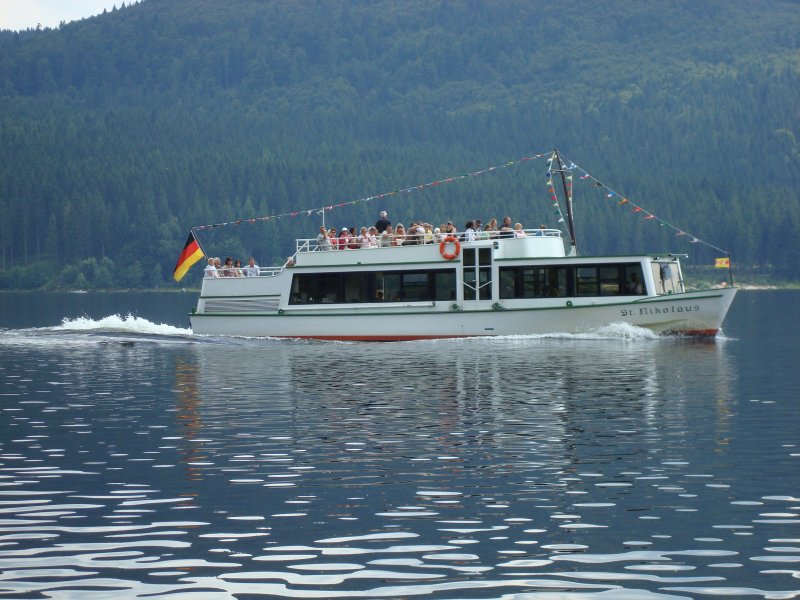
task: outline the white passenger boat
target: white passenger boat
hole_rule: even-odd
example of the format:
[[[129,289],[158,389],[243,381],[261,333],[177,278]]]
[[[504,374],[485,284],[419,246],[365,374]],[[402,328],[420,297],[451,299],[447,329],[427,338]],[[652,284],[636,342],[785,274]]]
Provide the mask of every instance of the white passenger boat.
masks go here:
[[[464,235],[411,245],[333,250],[314,239],[297,239],[295,253],[284,265],[259,270],[256,277],[205,277],[197,306],[189,317],[196,334],[377,341],[588,332],[619,322],[649,329],[659,334],[716,336],[737,291],[733,284],[703,290],[689,290],[684,281],[679,255],[578,256],[572,210],[572,171],[578,171],[613,198],[615,193],[575,164],[565,167],[557,150],[548,159],[549,192],[560,215],[553,175],[560,176],[564,192],[568,240],[556,229],[501,231],[494,236],[467,241]],[[198,258],[202,253],[192,233],[183,254]],[[658,218],[623,197],[617,204],[631,206],[648,220]],[[410,191],[459,179],[452,178],[404,190]],[[659,218],[658,222],[686,234]],[[717,259],[729,267],[729,258]],[[494,171],[496,166],[472,175]]]
[[[190,317],[193,331],[198,334],[379,341],[486,336],[589,332],[613,323],[626,323],[664,334],[716,336],[737,290],[734,286],[690,292],[685,285],[678,255],[604,256],[568,256],[560,230],[525,230],[525,237],[499,237],[466,242],[450,238],[446,242],[405,246],[324,251],[313,238],[297,240],[296,253],[286,265],[260,270],[259,277],[205,277],[199,302]]]

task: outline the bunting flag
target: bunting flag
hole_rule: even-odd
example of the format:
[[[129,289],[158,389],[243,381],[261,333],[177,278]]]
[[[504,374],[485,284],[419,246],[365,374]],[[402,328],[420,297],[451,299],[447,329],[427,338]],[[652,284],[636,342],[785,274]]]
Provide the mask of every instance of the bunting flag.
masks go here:
[[[730,268],[730,258],[728,257],[724,257],[722,258],[716,258],[715,261],[715,268]]]
[[[193,231],[191,231],[174,269],[173,277],[176,282],[181,280],[192,265],[205,256],[195,236]]]
[[[580,180],[592,182],[594,186],[603,190],[606,198],[615,200],[619,197],[622,200],[616,201],[617,205],[627,205],[632,208],[631,213],[644,214],[643,221],[652,221],[657,223],[661,227],[668,227],[675,231],[677,237],[685,236],[689,238],[689,243],[698,243],[709,247],[722,253],[727,253],[727,251],[692,235],[673,224],[659,217],[620,194],[596,178],[587,171],[573,162],[569,161],[568,171],[577,171],[581,173]],[[719,268],[730,268],[729,259],[724,259],[728,262],[724,266],[719,262],[715,265]],[[723,259],[717,259],[718,262]]]
[[[208,230],[231,225],[237,225],[243,222],[250,223],[280,219],[288,217],[295,218],[300,215],[306,215],[319,214],[339,208],[391,197],[401,194],[409,194],[414,191],[454,182],[470,177],[475,177],[489,173],[493,173],[504,168],[509,168],[530,161],[542,158],[552,153],[543,153],[534,155],[526,156],[519,159],[508,161],[503,164],[464,174],[401,189],[361,198],[345,202],[279,214],[241,219],[234,221],[194,226],[193,230]]]

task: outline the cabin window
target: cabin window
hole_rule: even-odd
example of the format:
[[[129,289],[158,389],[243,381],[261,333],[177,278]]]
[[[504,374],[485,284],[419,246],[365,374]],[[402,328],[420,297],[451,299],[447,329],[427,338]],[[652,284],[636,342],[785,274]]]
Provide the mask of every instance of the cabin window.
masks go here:
[[[572,267],[562,266],[547,266],[501,267],[500,272],[500,299],[579,296],[580,297],[594,297],[645,294],[641,265],[637,263],[585,265]]]
[[[524,267],[502,267],[499,272],[500,278],[500,299],[524,298],[557,297],[565,297],[567,293],[567,267],[534,267],[526,266]]]
[[[420,301],[450,301],[455,299],[456,274],[454,269],[447,270],[427,270],[399,271],[332,273],[294,274],[289,303],[293,305],[312,304]]]
[[[624,274],[626,268],[622,265],[599,265],[601,266],[583,267],[575,268],[576,276],[576,296],[613,296],[620,295],[624,292],[626,280]]]

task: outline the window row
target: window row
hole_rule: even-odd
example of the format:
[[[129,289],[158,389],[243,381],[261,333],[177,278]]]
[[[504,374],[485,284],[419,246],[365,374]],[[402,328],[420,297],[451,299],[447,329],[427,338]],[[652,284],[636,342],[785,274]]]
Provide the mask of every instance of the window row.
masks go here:
[[[500,299],[552,297],[578,297],[632,295],[642,295],[646,292],[640,263],[581,266],[501,267],[499,271]]]
[[[369,272],[294,274],[289,304],[297,305],[308,304],[431,301],[455,301],[456,275],[454,268],[448,270],[421,270]]]

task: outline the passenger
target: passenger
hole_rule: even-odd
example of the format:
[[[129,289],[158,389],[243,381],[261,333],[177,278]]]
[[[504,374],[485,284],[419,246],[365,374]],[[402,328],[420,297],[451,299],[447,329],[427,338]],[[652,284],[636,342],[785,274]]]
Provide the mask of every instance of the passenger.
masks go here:
[[[392,226],[388,225],[386,229],[380,234],[379,243],[380,247],[389,247],[393,245],[394,232]]]
[[[321,226],[317,238],[317,250],[322,251],[328,251],[332,249],[326,228],[323,226]]]
[[[293,257],[289,256],[285,264],[285,268],[291,268],[295,266],[295,262]]]
[[[339,249],[338,245],[338,241],[337,232],[335,228],[330,228],[328,231],[328,238],[331,250],[337,250]]]
[[[465,227],[465,231],[463,237],[463,241],[468,242],[474,242],[476,239],[474,226],[474,222],[470,220],[466,222]]]
[[[255,259],[251,256],[248,262],[248,266],[244,268],[245,276],[250,277],[258,277],[260,274],[259,266],[255,264]]]
[[[366,235],[362,241],[362,248],[378,248],[377,229],[373,226],[368,230]]]
[[[230,257],[226,257],[225,263],[222,269],[222,273],[223,277],[231,277],[235,276],[234,272],[233,259]]]
[[[538,229],[534,234],[534,235],[539,236],[544,236],[546,235],[545,230],[547,229],[546,225],[542,224],[541,224]]]
[[[626,290],[628,294],[632,294],[641,295],[643,292],[643,288],[642,284],[639,280],[637,273],[633,272],[630,276],[630,280],[626,286]]]
[[[499,236],[506,238],[513,237],[513,230],[512,221],[510,216],[505,216],[502,227],[500,228],[500,232]]]
[[[406,234],[405,229],[402,223],[397,225],[391,244],[393,246],[398,247],[404,245],[406,238]]]
[[[424,223],[424,229],[423,238],[424,244],[429,244],[433,243],[434,235],[431,223]]]
[[[236,259],[234,263],[234,276],[239,277],[243,277],[242,265],[240,259]]]
[[[349,237],[349,230],[346,228],[342,228],[337,241],[339,250],[343,250],[348,248]]]
[[[484,236],[483,227],[483,222],[479,219],[475,219],[473,228],[475,232],[475,236],[476,240],[488,239],[488,235]]]
[[[416,234],[417,244],[425,244],[425,237],[426,231],[424,226],[421,221],[417,226],[416,230]]]
[[[222,276],[221,269],[221,262],[219,257],[215,257],[214,260],[214,265],[218,272],[219,276]]]
[[[214,257],[208,259],[208,263],[204,270],[204,278],[214,278],[221,277],[214,265]]]
[[[360,249],[360,241],[357,236],[355,227],[350,227],[349,232],[347,243],[347,249]]]
[[[436,244],[443,242],[446,236],[442,232],[442,228],[438,227],[433,230],[433,243],[438,243]]]
[[[519,238],[528,236],[524,230],[521,223],[516,223],[514,226],[514,237]]]
[[[376,291],[376,301],[379,302],[383,302],[384,298],[384,294],[383,290],[380,290],[380,289]]]
[[[496,218],[492,218],[483,230],[488,234],[488,238],[493,238],[497,237],[498,233],[497,221]]]
[[[386,211],[380,211],[380,218],[376,221],[375,226],[376,229],[379,234],[383,234],[386,230],[388,226],[391,226],[391,221],[388,220],[388,215]]]
[[[416,222],[412,221],[406,231],[406,234],[404,238],[403,245],[407,246],[414,245],[418,244],[417,233],[416,235],[417,226]],[[398,227],[399,230],[399,224]]]
[[[357,243],[359,248],[363,248],[367,246],[365,246],[365,241],[368,235],[368,230],[364,225],[360,230],[359,234],[357,238]]]
[[[443,233],[444,232],[446,237],[447,236],[451,235],[453,236],[457,236],[457,230],[452,222],[453,221],[448,221],[445,225],[443,229]]]

